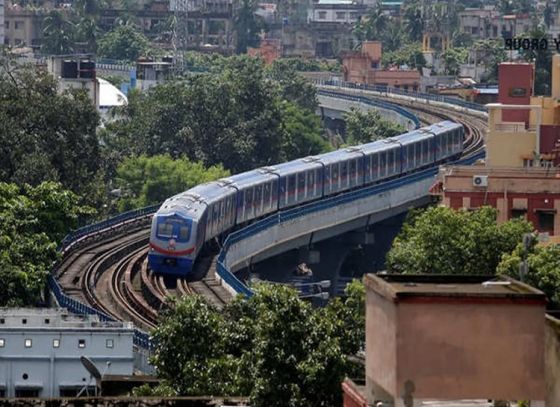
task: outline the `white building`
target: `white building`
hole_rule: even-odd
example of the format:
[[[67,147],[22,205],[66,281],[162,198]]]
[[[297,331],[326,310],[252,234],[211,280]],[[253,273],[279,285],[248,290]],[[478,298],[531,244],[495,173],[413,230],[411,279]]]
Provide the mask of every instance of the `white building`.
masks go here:
[[[133,328],[131,323],[100,322],[97,316],[91,315],[86,317],[70,314],[64,309],[38,309],[0,308],[0,397],[46,397],[75,396],[86,386],[93,390],[95,381],[81,363],[80,356],[87,356],[102,374],[121,375],[131,375],[133,371]]]
[[[358,4],[351,0],[320,0],[308,11],[308,22],[319,23],[353,24],[358,21],[360,17],[366,13],[366,6],[362,4]]]

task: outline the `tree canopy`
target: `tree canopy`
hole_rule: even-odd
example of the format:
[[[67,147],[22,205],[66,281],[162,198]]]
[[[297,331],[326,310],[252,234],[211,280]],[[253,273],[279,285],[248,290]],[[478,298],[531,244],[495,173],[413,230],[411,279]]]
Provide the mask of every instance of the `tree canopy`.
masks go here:
[[[152,157],[142,156],[136,157],[128,157],[117,167],[116,186],[122,190],[122,196],[118,203],[119,211],[123,211],[155,204],[199,184],[228,176],[229,172],[224,170],[220,165],[207,168],[200,162],[192,162],[185,158],[173,159],[168,155],[157,155]]]
[[[27,185],[19,186],[14,184],[0,183],[0,281],[0,306],[36,306],[41,299],[47,274],[57,257],[56,244],[72,227],[76,227],[81,217],[92,215],[94,211],[91,208],[80,206],[78,196],[62,188],[61,184],[47,182],[34,187]]]
[[[521,241],[524,234],[532,232],[534,227],[523,219],[514,219],[500,224],[496,224],[497,210],[489,207],[483,207],[475,211],[457,211],[444,207],[433,207],[422,211],[412,211],[387,255],[387,268],[392,272],[400,272],[410,274],[467,274],[494,275],[503,253],[511,253]]]
[[[121,60],[135,61],[141,56],[145,55],[149,49],[149,39],[131,23],[127,23],[119,25],[101,37],[98,44],[98,55],[102,57]]]
[[[300,152],[316,153],[326,146],[318,140],[316,122],[311,117],[315,99],[314,90],[289,73],[275,79],[265,71],[262,61],[246,57],[234,57],[227,60],[218,72],[212,70],[207,74],[193,75],[181,80],[169,81],[141,94],[131,94],[128,105],[120,111],[116,121],[107,128],[104,139],[108,147],[122,156],[168,154],[174,158],[185,156],[194,161],[200,161],[206,166],[221,164],[233,173],[239,172],[282,161],[287,157]],[[293,132],[300,122],[312,123],[314,127],[307,129],[303,138],[311,141],[313,145],[308,146],[299,141],[293,142]],[[298,112],[283,103],[290,98],[303,112]],[[283,152],[283,146],[291,150]]]
[[[345,357],[345,353],[352,354],[363,348],[365,319],[365,290],[362,284],[355,282],[347,289],[348,297],[344,300],[338,299],[322,309],[315,309],[308,303],[301,300],[293,289],[280,285],[261,284],[255,287],[255,295],[249,299],[238,297],[220,313],[197,296],[188,296],[173,304],[153,333],[156,346],[153,361],[163,379],[163,389],[172,389],[173,393],[183,395],[206,395],[213,394],[250,396],[252,406],[270,406],[339,405],[341,401],[340,382],[351,367]],[[140,392],[149,393],[144,387]]]
[[[32,67],[22,66],[2,53],[0,59],[0,180],[20,184],[28,183],[35,186],[44,181],[59,181],[68,189],[80,194],[90,193],[96,175],[100,168],[100,151],[96,128],[99,122],[98,113],[84,90],[70,90],[59,93],[56,81],[49,75],[37,72]]]
[[[353,108],[349,112],[344,115],[346,126],[346,138],[347,144],[353,145],[362,144],[395,136],[406,132],[405,128],[399,124],[386,120],[382,117],[380,113],[373,109],[363,112]]]
[[[526,252],[522,244],[519,244],[512,253],[504,254],[500,263],[497,269],[497,273],[506,275],[518,279],[522,278],[527,283],[543,291],[551,302],[550,307],[556,309],[560,306],[560,246],[556,245],[552,245],[544,247],[536,245],[536,241],[534,239]],[[519,277],[520,265],[525,258],[528,266],[527,272],[523,277]]]

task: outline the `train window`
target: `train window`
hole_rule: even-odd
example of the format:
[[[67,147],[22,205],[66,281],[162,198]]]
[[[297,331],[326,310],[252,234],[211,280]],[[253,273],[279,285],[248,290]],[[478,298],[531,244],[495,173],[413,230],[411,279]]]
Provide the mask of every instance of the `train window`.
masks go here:
[[[394,171],[394,150],[390,150],[389,152],[388,150],[388,170],[389,174],[392,174]]]
[[[381,152],[379,155],[379,172],[380,176],[385,176],[386,174],[386,152]]]
[[[308,196],[312,196],[314,194],[315,186],[315,171],[313,170],[311,170],[307,172],[307,184]]]
[[[416,163],[418,163],[418,165],[421,161],[421,152],[422,154],[421,148],[421,144],[417,143],[415,146],[415,153]]]
[[[351,183],[354,184],[355,184],[357,176],[357,161],[355,160],[351,160],[350,163],[350,171],[349,171],[351,178]]]
[[[266,183],[263,187],[263,200],[265,207],[270,207],[271,189],[271,185],[270,183]]]
[[[188,241],[190,236],[190,228],[187,226],[181,226],[179,229],[179,240],[186,241]]]
[[[414,145],[410,144],[412,145],[407,146],[407,152],[408,168],[414,168]]]
[[[250,188],[248,189],[247,189],[245,194],[246,198],[245,202],[247,207],[246,210],[250,210],[253,202],[253,190],[254,189]]]
[[[426,162],[429,160],[430,152],[429,146],[429,142],[430,141],[427,140],[423,141],[423,146],[424,162]]]
[[[255,189],[255,203],[258,207],[259,206],[261,205],[262,191],[262,186],[256,186]]]
[[[348,173],[348,163],[346,162],[344,162],[340,164],[341,168],[341,177],[344,183],[345,182],[346,182],[347,177]]]
[[[272,202],[273,204],[277,196],[278,188],[278,181],[276,180],[274,180],[272,184],[272,189],[271,193],[272,197]]]
[[[296,175],[292,175],[288,177],[288,191],[292,192],[295,190],[296,182]]]
[[[157,231],[157,236],[160,238],[168,238],[173,237],[173,224],[170,222],[162,222],[158,224]]]
[[[303,192],[305,188],[306,181],[305,177],[306,179],[305,173],[299,173],[297,177],[298,179],[298,190],[302,191]]]
[[[371,157],[371,164],[372,178],[377,178],[378,174],[378,156],[377,154],[373,154]]]
[[[332,174],[332,178],[333,182],[338,182],[338,173],[339,167],[338,169],[338,164],[334,164],[330,166],[331,168]]]

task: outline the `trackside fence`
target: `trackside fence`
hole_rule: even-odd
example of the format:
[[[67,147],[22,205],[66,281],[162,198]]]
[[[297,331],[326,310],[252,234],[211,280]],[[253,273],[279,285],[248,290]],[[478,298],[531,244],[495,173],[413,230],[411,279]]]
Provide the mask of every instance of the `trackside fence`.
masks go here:
[[[465,101],[460,99],[442,95],[438,95],[420,92],[408,91],[403,90],[386,86],[359,84],[349,82],[328,80],[314,80],[313,83],[322,86],[331,86],[348,89],[372,91],[381,93],[405,96],[420,99],[448,104],[486,113],[487,109],[484,105]]]
[[[148,218],[159,208],[160,204],[123,213],[104,221],[100,222],[77,229],[66,236],[62,241],[58,249],[62,257],[68,254],[74,249],[92,237],[104,233],[110,233],[119,228],[124,228],[138,224],[138,222],[144,221]],[[101,321],[116,321],[115,319],[103,312],[81,302],[65,294],[55,277],[58,264],[57,262],[47,280],[48,286],[60,306],[67,308],[74,313],[83,315],[90,314],[97,315]],[[147,333],[138,329],[134,329],[134,344],[147,350],[152,349],[152,345]]]
[[[389,190],[413,183],[425,178],[435,176],[438,170],[438,167],[427,169],[398,179],[364,188],[325,199],[319,201],[314,203],[279,212],[228,235],[219,254],[217,264],[217,272],[221,279],[233,289],[237,293],[250,297],[254,295],[253,291],[246,285],[242,282],[231,272],[227,257],[229,249],[234,245],[271,227],[309,215],[311,213],[320,211],[354,201]],[[454,163],[458,165],[468,165],[473,163],[484,156],[484,150]]]
[[[231,234],[227,238],[218,256],[217,267],[217,273],[224,283],[228,285],[237,293],[250,297],[255,293],[235,276],[231,271],[227,261],[228,250],[234,245],[266,229],[307,215],[328,208],[360,199],[367,196],[415,182],[423,178],[435,175],[437,169],[432,168],[427,170],[388,182],[343,194],[311,204],[280,212],[250,225]],[[110,233],[119,228],[132,227],[140,222],[145,222],[159,208],[160,204],[124,213],[103,221],[77,229],[66,236],[62,241],[58,249],[62,257],[68,254],[73,250],[93,237],[105,233]],[[65,294],[55,277],[58,266],[56,263],[48,277],[48,286],[60,306],[68,308],[71,312],[84,315],[89,314],[98,315],[101,321],[116,321],[112,317]],[[149,351],[154,348],[148,333],[135,328],[134,333],[134,345]],[[445,103],[458,104],[456,100],[449,101],[445,100],[450,98],[426,94],[405,92],[400,91],[400,94],[421,98],[426,96]],[[471,164],[485,155],[483,151],[460,160],[456,164]],[[476,110],[484,111],[483,105],[469,104],[468,108],[474,109],[471,105],[476,106]],[[376,87],[368,86],[368,90],[380,91]],[[370,99],[361,102],[374,105]],[[339,82],[333,82],[333,86],[340,86]],[[416,117],[406,110],[402,109],[406,113]],[[343,97],[351,100],[354,96]],[[320,83],[328,85],[328,80]],[[398,106],[390,106],[393,111]],[[338,98],[343,96],[337,93]]]

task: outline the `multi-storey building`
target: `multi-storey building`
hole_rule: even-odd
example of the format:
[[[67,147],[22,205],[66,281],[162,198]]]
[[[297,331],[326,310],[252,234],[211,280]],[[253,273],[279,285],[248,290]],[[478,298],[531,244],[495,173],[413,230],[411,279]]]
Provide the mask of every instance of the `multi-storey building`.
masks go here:
[[[530,221],[539,232],[560,236],[560,169],[560,101],[560,55],[553,56],[551,97],[534,96],[532,92],[534,71],[534,65],[525,63],[504,63],[499,66],[499,103],[489,104],[488,125],[488,132],[485,138],[486,150],[486,158],[484,164],[470,167],[448,167],[440,170],[440,184],[433,190],[442,196],[444,205],[457,209],[462,208],[473,209],[487,204],[498,209],[498,221],[502,222],[520,216]]]
[[[527,14],[515,15],[503,15],[492,6],[485,6],[481,8],[468,8],[458,13],[460,31],[469,34],[475,39],[488,39],[509,38],[521,35],[523,33],[530,30],[532,23],[531,16]]]
[[[95,386],[95,382],[82,363],[80,357],[86,356],[93,362],[101,374],[110,374],[131,375],[133,371],[133,327],[130,323],[100,322],[97,316],[77,316],[60,309],[21,309],[5,308],[0,310],[0,397],[45,397],[74,396],[85,388],[91,391]]]

